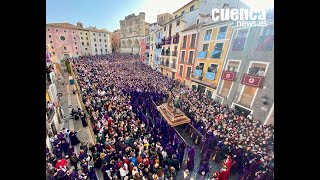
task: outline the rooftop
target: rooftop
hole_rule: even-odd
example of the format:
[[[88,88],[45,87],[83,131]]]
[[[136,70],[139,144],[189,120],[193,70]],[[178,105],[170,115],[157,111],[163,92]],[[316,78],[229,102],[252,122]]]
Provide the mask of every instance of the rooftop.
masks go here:
[[[171,14],[173,14],[184,8],[189,5],[195,1],[196,1],[198,0],[193,0],[191,1],[180,8],[174,12]]]
[[[95,32],[106,33],[110,33],[109,31],[102,29],[97,29],[94,27],[89,27],[85,28],[78,26],[68,23],[49,23],[45,25],[59,27],[74,29],[81,30],[86,30]]]

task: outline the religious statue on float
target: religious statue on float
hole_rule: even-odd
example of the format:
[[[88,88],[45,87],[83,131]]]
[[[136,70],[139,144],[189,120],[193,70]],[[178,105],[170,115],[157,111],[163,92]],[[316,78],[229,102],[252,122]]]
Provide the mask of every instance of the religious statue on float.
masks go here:
[[[176,113],[176,109],[180,107],[179,102],[179,96],[177,95],[174,100],[174,113]]]

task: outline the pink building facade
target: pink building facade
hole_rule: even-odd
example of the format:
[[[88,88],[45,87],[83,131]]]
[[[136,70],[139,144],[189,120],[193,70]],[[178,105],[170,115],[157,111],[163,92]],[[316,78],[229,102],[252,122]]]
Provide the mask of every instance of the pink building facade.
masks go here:
[[[46,27],[46,44],[50,47],[51,53],[51,55],[54,60],[59,62],[61,60],[70,57],[74,57],[81,56],[81,50],[78,33],[77,26],[67,23],[53,23],[51,24],[47,24]]]
[[[146,48],[145,37],[141,38],[140,55],[140,60],[143,62],[145,62],[146,58],[145,57]]]

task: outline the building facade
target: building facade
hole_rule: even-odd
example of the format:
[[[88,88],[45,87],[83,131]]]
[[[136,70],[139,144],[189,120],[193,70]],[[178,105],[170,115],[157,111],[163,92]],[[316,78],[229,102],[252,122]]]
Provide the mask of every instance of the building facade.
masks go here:
[[[123,53],[129,53],[138,54],[140,53],[141,39],[145,37],[145,25],[146,27],[145,20],[145,14],[144,12],[140,12],[137,16],[133,14],[126,16],[124,20],[120,20],[120,39],[121,43],[120,52]]]
[[[118,52],[119,54],[120,50],[121,43],[120,38],[120,29],[119,29],[115,30],[115,31],[111,33],[111,40],[112,52]]]
[[[80,44],[82,55],[89,55],[91,54],[90,37],[90,32],[83,27],[83,23],[79,22],[77,23],[78,29],[78,33],[80,41]]]
[[[87,27],[89,28],[85,28],[89,31],[91,50],[91,55],[101,55],[108,54],[112,53],[111,45],[111,41],[109,32],[105,30],[98,29],[95,27]]]
[[[160,71],[161,54],[162,48],[162,30],[160,27],[159,29],[155,31],[154,48],[154,55],[153,68],[154,69],[157,71]]]
[[[274,70],[274,51],[273,47],[274,41],[274,29],[273,20],[269,21],[267,26],[261,27],[234,27],[234,29],[230,46],[221,75],[221,79],[218,88],[218,94],[216,99],[222,103],[227,104],[231,107],[245,113],[246,115],[251,114],[253,118],[260,120],[264,124],[273,124],[274,108]]]
[[[233,31],[231,26],[233,23],[232,21],[224,22],[213,22],[212,20],[201,26],[199,38],[199,42],[197,48],[197,58],[195,64],[195,68],[194,73],[192,79],[192,88],[204,93],[210,97],[215,97],[219,79],[227,52],[229,45],[231,36]]]
[[[80,42],[78,32],[78,27],[74,25],[67,23],[49,23],[51,24],[46,24],[46,43],[50,48],[52,50],[51,54],[54,61],[58,62],[66,58],[73,57],[77,57],[82,55],[81,52]]]
[[[154,60],[155,56],[154,52],[155,48],[156,44],[155,46],[155,41],[156,33],[155,33],[159,28],[159,27],[158,23],[153,23],[149,25],[149,39],[150,37],[149,42],[150,40],[149,45],[149,61],[148,65],[152,67],[154,70],[153,64],[154,66]]]

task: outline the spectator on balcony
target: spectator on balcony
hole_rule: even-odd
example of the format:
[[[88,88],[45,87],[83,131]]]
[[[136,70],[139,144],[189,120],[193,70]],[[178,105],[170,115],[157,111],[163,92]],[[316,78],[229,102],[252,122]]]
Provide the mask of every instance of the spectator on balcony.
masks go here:
[[[260,76],[264,76],[265,75],[265,71],[261,68],[260,68],[256,75]]]

